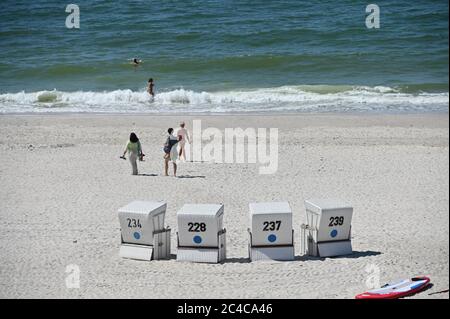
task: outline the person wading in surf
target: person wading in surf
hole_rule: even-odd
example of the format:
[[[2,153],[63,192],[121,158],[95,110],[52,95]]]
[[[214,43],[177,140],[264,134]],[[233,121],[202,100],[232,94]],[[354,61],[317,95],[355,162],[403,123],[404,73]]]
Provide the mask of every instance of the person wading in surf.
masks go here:
[[[136,58],[135,57],[132,61],[132,64],[135,66],[137,66],[143,61]]]
[[[152,78],[151,77],[148,81],[147,91],[153,98],[155,94],[154,93],[154,82]]]

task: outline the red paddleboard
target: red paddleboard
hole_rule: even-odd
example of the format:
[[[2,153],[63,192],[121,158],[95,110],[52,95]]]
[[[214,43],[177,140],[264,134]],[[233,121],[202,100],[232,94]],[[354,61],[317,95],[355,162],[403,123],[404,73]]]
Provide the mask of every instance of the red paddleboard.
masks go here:
[[[354,297],[357,299],[394,299],[403,297],[414,294],[422,290],[427,287],[430,281],[428,277],[423,276],[421,277],[416,277],[409,279],[402,280],[397,282],[391,283],[386,284],[380,288],[372,290],[359,294]]]

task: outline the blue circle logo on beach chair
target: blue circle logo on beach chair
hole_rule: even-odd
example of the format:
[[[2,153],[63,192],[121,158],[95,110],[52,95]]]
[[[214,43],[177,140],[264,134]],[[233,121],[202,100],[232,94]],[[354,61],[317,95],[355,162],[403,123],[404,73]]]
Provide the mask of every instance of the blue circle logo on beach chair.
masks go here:
[[[268,240],[271,244],[272,243],[276,242],[277,238],[277,236],[273,234],[271,234],[268,236]]]
[[[201,236],[197,236],[199,235],[193,237],[193,242],[197,244],[199,244],[203,241],[202,240]]]

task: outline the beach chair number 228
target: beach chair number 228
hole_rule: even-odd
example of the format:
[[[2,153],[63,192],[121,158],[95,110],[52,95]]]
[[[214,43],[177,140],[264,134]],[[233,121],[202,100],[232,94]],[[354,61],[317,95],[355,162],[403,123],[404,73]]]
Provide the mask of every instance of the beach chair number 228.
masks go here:
[[[272,231],[279,230],[281,225],[281,221],[277,220],[279,221],[267,221],[263,222],[264,227],[263,230],[264,231]]]
[[[191,232],[205,232],[206,230],[206,224],[204,223],[194,223],[190,222],[189,224],[188,222],[188,227],[189,227],[188,231]]]

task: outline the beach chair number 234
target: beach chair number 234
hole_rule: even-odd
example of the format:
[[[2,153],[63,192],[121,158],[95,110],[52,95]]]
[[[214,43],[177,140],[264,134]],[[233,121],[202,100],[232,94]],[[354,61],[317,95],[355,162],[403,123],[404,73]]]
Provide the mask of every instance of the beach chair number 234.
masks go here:
[[[141,224],[139,219],[135,219],[127,218],[128,226],[130,228],[142,228]]]
[[[195,223],[189,222],[188,225],[189,228],[188,229],[189,232],[205,232],[206,230],[206,224],[204,223]]]

